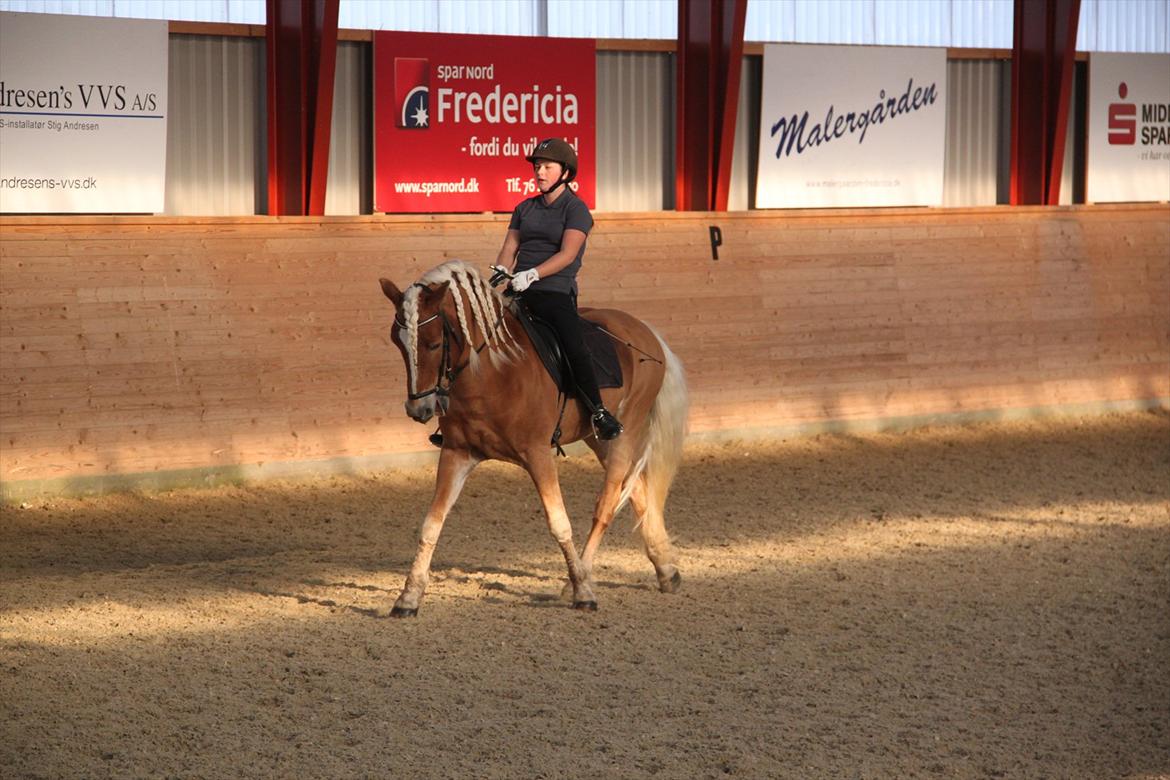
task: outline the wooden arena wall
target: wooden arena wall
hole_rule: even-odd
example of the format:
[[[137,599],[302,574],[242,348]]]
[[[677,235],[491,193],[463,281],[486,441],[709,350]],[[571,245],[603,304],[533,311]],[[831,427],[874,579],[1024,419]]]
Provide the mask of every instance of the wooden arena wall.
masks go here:
[[[692,390],[693,433],[814,430],[835,426],[905,425],[1002,415],[1166,405],[1170,390],[1170,209],[1162,205],[1031,208],[599,215],[586,257],[581,303],[626,309],[654,323],[684,361]],[[448,258],[493,261],[505,229],[504,216],[470,216],[208,219],[9,217],[0,219],[0,469],[6,495],[166,484],[393,464],[405,454],[427,451],[426,429],[403,416],[404,369],[387,336],[392,310],[378,288],[379,275],[405,283]],[[711,258],[708,227],[723,231],[718,261]]]

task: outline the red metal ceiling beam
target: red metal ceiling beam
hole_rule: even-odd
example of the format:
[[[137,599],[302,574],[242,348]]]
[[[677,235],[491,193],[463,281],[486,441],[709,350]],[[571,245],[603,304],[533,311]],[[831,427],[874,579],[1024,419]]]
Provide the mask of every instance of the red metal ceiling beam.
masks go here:
[[[266,50],[267,56],[268,156],[268,213],[275,215],[324,214],[335,73],[339,0],[267,0]]]
[[[1067,130],[1080,0],[1015,0],[1012,74],[1011,161],[1010,202],[1014,205],[1058,204]]]
[[[729,190],[743,52],[747,0],[679,0],[679,33],[676,64],[676,210],[726,210]]]

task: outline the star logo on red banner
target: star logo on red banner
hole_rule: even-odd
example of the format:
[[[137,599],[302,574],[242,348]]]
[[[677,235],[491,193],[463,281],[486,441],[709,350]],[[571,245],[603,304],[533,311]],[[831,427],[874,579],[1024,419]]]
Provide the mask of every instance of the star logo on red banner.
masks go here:
[[[422,58],[412,58],[400,57],[394,59],[395,87],[395,100],[399,110],[396,124],[399,128],[414,129],[426,129],[429,125],[429,60]]]

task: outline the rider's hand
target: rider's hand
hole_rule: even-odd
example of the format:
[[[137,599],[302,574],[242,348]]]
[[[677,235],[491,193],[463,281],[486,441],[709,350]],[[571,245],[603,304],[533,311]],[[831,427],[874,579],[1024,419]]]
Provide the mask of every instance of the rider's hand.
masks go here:
[[[521,272],[515,275],[510,282],[510,286],[513,291],[520,293],[526,290],[530,285],[539,280],[540,276],[536,269],[531,269]]]

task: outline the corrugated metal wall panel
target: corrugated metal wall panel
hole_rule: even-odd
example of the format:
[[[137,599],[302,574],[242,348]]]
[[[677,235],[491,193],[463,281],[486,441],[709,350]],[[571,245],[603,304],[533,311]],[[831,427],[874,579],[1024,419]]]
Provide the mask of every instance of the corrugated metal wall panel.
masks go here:
[[[115,2],[115,15],[143,16],[160,19],[173,19],[195,21],[208,21],[219,22],[228,20],[228,4],[224,2],[198,2],[198,0],[125,0],[121,3]],[[261,8],[260,24],[265,17],[263,8]]]
[[[1080,17],[1078,21],[1077,40],[1075,48],[1079,51],[1089,51],[1095,48],[1089,44],[1095,43],[1097,34],[1096,26],[1097,18],[1096,0],[1081,0],[1081,8]]]
[[[367,0],[341,0],[338,25],[344,28],[430,32],[519,35],[544,35],[545,0],[423,0],[396,0],[392,2],[371,2]]]
[[[341,42],[338,49],[325,214],[351,215],[372,213],[372,116],[371,49],[369,43]]]
[[[569,0],[548,0],[548,35],[556,37],[574,37],[617,38],[623,37],[623,24],[624,0],[611,0],[607,2],[586,4]]]
[[[991,47],[1011,48],[1014,0],[847,0],[749,0],[745,38],[750,41],[818,43],[852,43],[896,45]]]
[[[385,29],[434,32],[438,30],[438,7],[434,0],[398,0],[392,3],[362,2],[341,2],[339,12],[339,24],[341,28],[378,30]]]
[[[171,37],[169,51],[167,167],[165,213],[177,215],[245,215],[263,213],[266,165],[264,115],[263,39],[177,35]]]
[[[1170,0],[1083,0],[1078,30],[1077,49],[1085,51],[1138,52],[1165,53],[1170,51]]]
[[[99,16],[114,16],[113,0],[0,0],[0,11],[45,13],[52,14],[86,15]]]
[[[266,0],[228,0],[227,21],[231,23],[266,24]]]
[[[1014,31],[1014,0],[966,0],[955,4],[953,9],[952,46],[961,47],[973,47],[1010,49],[1013,45]]]
[[[597,55],[597,186],[596,209],[600,211],[650,211],[673,208],[674,202],[674,79],[673,56],[661,53],[621,52],[604,51]]]
[[[854,44],[871,44],[875,43],[873,4],[868,0],[795,0],[795,41],[804,42]]]
[[[745,41],[787,42],[796,41],[795,0],[748,0],[745,28]]]
[[[1014,0],[959,0],[952,3],[951,14],[951,39],[950,46],[977,48],[1011,48],[1013,43],[1014,11]]]
[[[113,0],[114,15],[122,17],[163,19],[193,21],[244,23],[265,25],[266,15],[265,0]]]
[[[874,43],[882,45],[949,46],[951,38],[952,13],[952,0],[874,0],[873,8],[875,37]]]
[[[172,36],[166,213],[184,215],[229,215],[263,213],[265,198],[263,39]],[[663,53],[598,52],[597,208],[604,211],[655,210],[674,207],[673,57]],[[948,62],[949,95],[944,204],[951,206],[980,205],[1006,201],[1010,64],[1002,61]],[[369,213],[372,205],[372,148],[368,44],[342,43],[339,53],[327,213],[336,214]],[[750,0],[749,15],[761,29],[819,34],[843,12],[853,26],[835,37],[861,37],[867,8],[901,21],[910,11],[913,0],[853,0],[845,5],[807,0]],[[1143,3],[1126,0],[1114,7],[1096,0],[1085,0],[1082,33],[1117,47],[1141,45],[1164,46],[1170,23],[1170,0]],[[747,57],[741,86],[730,204],[737,211],[751,206],[759,116],[760,57]],[[953,22],[968,14],[972,19],[959,25],[979,37],[966,45],[1002,46],[1004,19],[1010,21],[1012,0],[955,0],[951,5]],[[392,4],[346,3],[359,27],[395,19],[441,26],[436,0],[411,0]],[[616,1],[624,31],[673,19],[674,0]],[[1073,119],[1066,154],[1061,203],[1078,196],[1075,139],[1084,133]],[[100,10],[104,0],[60,0],[36,3],[0,0],[0,7],[51,6],[62,11]],[[542,6],[538,0],[506,4],[516,18]],[[929,22],[938,32],[940,0],[932,0]],[[140,2],[141,7],[176,9],[182,2]],[[548,8],[574,11],[584,7],[579,4],[555,2]],[[451,8],[500,7],[468,0]],[[248,9],[240,0],[224,0],[224,9]],[[119,16],[130,7],[128,0],[110,3]],[[1153,38],[1128,21],[1143,18]],[[469,17],[464,26],[472,27],[486,23]]]
[[[737,110],[736,133],[728,206],[731,211],[743,211],[754,207],[756,175],[759,151],[758,139],[760,119],[763,56],[748,56],[744,57]]]
[[[677,39],[678,29],[677,0],[623,0],[623,29],[621,37],[640,39]]]
[[[493,0],[487,3],[480,0],[438,0],[440,32],[463,33],[525,35],[544,35],[546,31],[543,21],[545,15],[542,1],[534,0]]]
[[[1010,48],[1012,43],[1013,0],[748,0],[746,39],[752,41],[910,45]],[[451,0],[341,0],[339,25],[344,28],[495,34],[658,39],[677,38],[677,0]],[[1170,52],[1170,0],[1082,0],[1077,49],[1087,51]],[[0,0],[0,10],[124,17],[265,24],[265,0]]]
[[[261,24],[265,24],[266,12],[265,0],[0,0],[0,11],[22,11],[51,14],[66,14],[111,17]]]
[[[993,205],[997,203],[999,166],[1002,143],[999,108],[1003,103],[1003,61],[961,60],[948,62],[948,99],[943,204],[947,206],[966,206]]]

